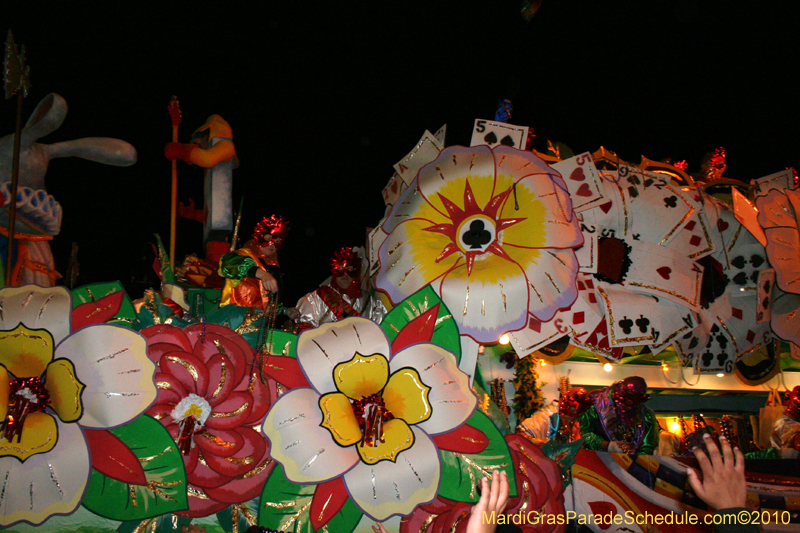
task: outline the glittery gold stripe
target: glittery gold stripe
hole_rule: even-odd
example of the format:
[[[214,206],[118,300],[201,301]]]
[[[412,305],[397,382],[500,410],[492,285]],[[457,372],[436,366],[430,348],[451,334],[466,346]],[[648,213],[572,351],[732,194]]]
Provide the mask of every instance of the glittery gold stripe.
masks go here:
[[[225,384],[226,379],[227,375],[227,366],[224,362],[220,364],[221,370],[220,381],[217,387],[213,393],[211,397],[216,398],[222,390]],[[215,343],[218,341],[214,341]]]
[[[241,466],[242,465],[248,465],[253,464],[254,460],[252,456],[247,456],[243,458],[227,457],[226,456],[225,460],[235,465]]]
[[[249,407],[249,403],[245,402],[244,404],[234,411],[226,413],[222,412],[212,412],[211,417],[218,418],[226,418],[236,416],[243,412]]]
[[[152,456],[140,458],[139,459],[140,462],[145,463],[157,458],[163,455],[173,449],[172,445],[168,447],[158,454]]]
[[[217,436],[210,434],[206,432],[200,432],[199,435],[214,443],[216,445],[225,448],[230,448],[235,447],[235,443],[224,440]]]
[[[184,367],[189,373],[192,377],[194,381],[198,381],[198,374],[197,370],[194,366],[187,362],[175,356],[166,356],[166,360]]]

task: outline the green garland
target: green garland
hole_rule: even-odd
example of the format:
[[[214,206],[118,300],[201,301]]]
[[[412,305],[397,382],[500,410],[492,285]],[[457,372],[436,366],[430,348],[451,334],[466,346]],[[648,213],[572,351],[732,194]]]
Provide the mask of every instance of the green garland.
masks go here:
[[[545,401],[540,388],[539,377],[536,366],[534,357],[524,357],[518,359],[516,363],[516,376],[514,380],[515,393],[514,400],[514,410],[518,423],[533,415],[538,410],[544,407]]]

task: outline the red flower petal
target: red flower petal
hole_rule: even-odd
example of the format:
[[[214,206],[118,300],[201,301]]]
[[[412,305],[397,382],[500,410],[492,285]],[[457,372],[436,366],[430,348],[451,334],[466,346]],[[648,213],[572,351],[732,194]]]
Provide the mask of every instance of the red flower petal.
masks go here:
[[[518,497],[509,499],[506,513],[513,514],[520,510],[524,506],[528,509],[540,509],[552,495],[548,481],[545,475],[539,467],[517,452],[513,450],[511,452],[514,460]]]
[[[175,403],[166,403],[159,403],[152,406],[146,411],[146,414],[160,421],[163,425],[167,426],[175,421],[171,418],[170,414],[174,409]]]
[[[253,403],[250,414],[247,419],[242,425],[250,426],[262,423],[272,403],[271,400],[270,381],[273,388],[276,382],[268,379],[268,383],[262,383],[257,375],[253,375],[241,382],[248,385],[247,391],[251,393],[253,397]]]
[[[207,333],[205,337],[205,342],[198,341],[194,345],[192,354],[202,361],[208,363],[213,356],[220,353],[226,356],[233,363],[231,376],[237,385],[249,370],[249,364],[245,361],[248,359],[247,355],[238,344],[223,336],[212,333]]]
[[[162,372],[167,373],[175,377],[184,387],[188,393],[193,393],[201,396],[205,395],[209,381],[208,371],[204,363],[189,353],[183,352],[169,352],[162,356],[159,363]]]
[[[329,522],[333,517],[342,507],[349,497],[341,476],[327,482],[317,485],[312,500],[310,511],[311,521],[313,529],[317,530]]]
[[[136,485],[147,485],[147,480],[140,462],[132,450],[108,430],[86,430],[85,433],[88,445],[91,451],[92,467],[107,477],[126,483]]]
[[[559,494],[563,491],[563,481],[559,467],[553,460],[549,458],[535,445],[523,437],[516,435],[507,435],[506,438],[510,449],[515,450],[539,467],[546,477],[552,493]]]
[[[162,342],[158,342],[154,343],[148,343],[147,353],[149,358],[157,364],[158,364],[161,358],[164,354],[177,352],[182,353],[191,353],[191,351],[182,350],[180,347],[170,343]]]
[[[125,295],[125,291],[116,291],[98,300],[79,305],[72,310],[72,324],[73,332],[85,326],[93,324],[105,323],[116,315],[120,308]]]
[[[205,499],[189,495],[188,500],[190,510],[174,512],[175,515],[188,518],[196,518],[203,517],[218,513],[229,506],[231,504],[225,503],[221,503],[211,499]]]
[[[460,453],[475,454],[481,453],[487,446],[489,442],[488,437],[481,431],[464,423],[462,426],[448,433],[431,437],[439,449],[451,451]]]
[[[232,478],[215,471],[206,464],[211,454],[207,456],[201,453],[202,462],[199,457],[193,472],[189,473],[187,468],[187,480],[192,484],[205,489],[219,487],[231,481]],[[191,451],[200,450],[196,445]]]
[[[402,349],[414,343],[429,342],[432,338],[439,310],[439,304],[436,304],[434,307],[411,321],[403,327],[395,338],[392,344],[392,352],[397,353]]]
[[[182,455],[187,476],[195,470],[198,464],[200,448],[196,446],[193,446],[188,454],[182,454]],[[181,431],[180,427],[177,423],[171,422],[166,427],[173,439],[173,440],[177,442]],[[163,418],[161,423],[164,423]]]
[[[218,335],[227,339],[238,345],[242,353],[246,354],[246,363],[249,364],[252,362],[253,350],[244,338],[234,331],[227,327],[221,325],[205,323],[206,324],[194,324],[188,327],[183,330],[193,346],[198,342],[203,335],[204,330],[206,335],[211,334]]]
[[[238,432],[227,430],[216,430],[209,428],[203,428],[194,434],[194,442],[200,449],[203,453],[205,457],[211,455],[222,457],[232,456],[244,446],[244,440]]]
[[[175,326],[167,324],[161,324],[148,327],[139,332],[148,339],[148,349],[152,344],[159,343],[164,343],[174,345],[176,350],[190,352],[192,351],[192,345],[183,330]]]
[[[154,380],[158,389],[157,404],[166,403],[175,403],[188,396],[188,392],[180,380],[171,374],[161,372],[157,372],[154,376]]]
[[[252,408],[253,398],[251,394],[237,391],[232,393],[221,402],[214,407],[212,412],[206,421],[206,426],[215,429],[232,429],[241,426],[249,416]]]
[[[267,447],[266,439],[260,434],[249,428],[238,428],[237,431],[243,439],[244,444],[240,450],[232,456],[228,457],[217,457],[211,454],[203,454],[209,468],[222,475],[231,478],[242,476],[257,466],[261,461],[265,454]]]
[[[259,496],[270,473],[275,464],[266,452],[259,465],[247,473],[218,488],[206,489],[206,494],[215,500],[232,504],[244,502],[255,498]]]
[[[216,353],[207,360],[206,367],[208,369],[210,386],[206,392],[206,398],[212,407],[223,402],[239,383],[236,378],[236,374],[234,365],[229,358],[220,353]]]

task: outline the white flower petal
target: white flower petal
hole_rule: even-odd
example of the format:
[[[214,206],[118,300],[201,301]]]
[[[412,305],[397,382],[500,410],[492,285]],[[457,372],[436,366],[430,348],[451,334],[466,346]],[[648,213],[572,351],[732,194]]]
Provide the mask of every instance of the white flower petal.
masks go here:
[[[773,299],[771,309],[771,325],[775,334],[782,339],[800,345],[800,315],[797,311],[800,306],[800,295],[789,293],[784,293],[773,287]]]
[[[433,226],[433,222],[421,219],[411,219],[397,226],[384,242],[379,251],[380,262],[386,267],[380,269],[376,282],[377,287],[386,292],[392,301],[398,303],[438,278],[454,266],[463,256],[459,253],[454,253],[437,262],[436,260],[448,244],[452,242],[449,237],[441,233],[424,231],[424,229]]]
[[[569,308],[576,300],[578,293],[576,279],[579,266],[577,259],[573,250],[544,249],[536,260],[526,265],[525,272],[530,290],[528,309],[533,316],[544,322],[549,321],[559,309]]]
[[[54,514],[70,514],[80,505],[91,469],[88,447],[79,424],[65,424],[55,417],[58,430],[58,442],[51,452],[32,456],[23,463],[12,457],[0,457],[0,526],[6,527],[16,522],[25,521],[37,526]]]
[[[270,410],[262,427],[271,444],[270,455],[283,466],[287,478],[296,483],[319,483],[339,476],[360,460],[355,447],[341,447],[333,439],[329,431],[320,425],[323,417],[318,404],[320,395],[310,388],[295,388],[280,397]]]
[[[298,361],[310,383],[320,394],[336,391],[333,376],[333,369],[340,363],[350,360],[356,352],[366,356],[376,354],[384,355],[388,359],[390,355],[390,346],[385,334],[377,324],[365,318],[353,317],[341,321],[324,324],[317,328],[305,331],[299,337],[297,347]]]
[[[423,383],[431,389],[428,398],[432,411],[431,418],[415,426],[432,435],[447,432],[465,422],[472,414],[478,401],[469,384],[469,377],[459,369],[454,354],[436,345],[424,343],[410,346],[396,354],[390,362],[390,371],[393,373],[404,367],[410,367],[417,370]]]
[[[20,323],[31,329],[44,329],[50,332],[56,345],[70,334],[71,327],[72,298],[68,290],[63,287],[55,287],[45,288],[34,285],[27,285],[22,287],[8,287],[0,289],[0,330],[6,331],[13,329]]]
[[[412,426],[415,438],[414,446],[398,455],[396,462],[382,461],[373,465],[359,462],[355,467],[343,476],[348,492],[359,508],[376,521],[381,521],[393,515],[409,515],[417,505],[429,502],[435,498],[438,490],[440,477],[440,463],[437,449],[431,440],[422,430]]]
[[[73,362],[78,379],[87,386],[82,395],[84,413],[79,422],[82,426],[99,429],[114,427],[127,423],[147,410],[156,398],[157,393],[153,380],[155,365],[147,356],[146,339],[138,333],[128,328],[103,324],[85,327],[66,338],[56,349],[54,358],[67,358]]]
[[[442,280],[439,290],[442,299],[458,323],[460,333],[471,337],[479,343],[496,343],[503,333],[518,330],[526,325],[528,309],[528,290],[524,274],[517,264],[513,266],[515,274],[493,282],[483,280],[475,271],[468,278],[466,266],[459,266],[450,271]]]

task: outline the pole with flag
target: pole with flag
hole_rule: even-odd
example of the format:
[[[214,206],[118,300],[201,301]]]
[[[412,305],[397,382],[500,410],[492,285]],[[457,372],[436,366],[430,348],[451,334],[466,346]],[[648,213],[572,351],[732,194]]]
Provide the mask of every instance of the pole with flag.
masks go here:
[[[170,225],[170,239],[169,243],[170,249],[169,258],[171,266],[175,264],[176,223],[177,215],[177,191],[178,187],[177,174],[177,160],[171,161],[171,202]],[[178,127],[182,120],[178,101],[176,96],[173,95],[168,106],[172,127],[172,142],[178,142]]]
[[[10,287],[13,270],[13,248],[16,219],[16,200],[18,187],[21,132],[22,128],[22,116],[23,98],[28,95],[30,84],[29,78],[31,70],[26,66],[25,49],[23,45],[20,53],[13,39],[13,33],[9,30],[7,40],[5,44],[4,71],[3,70],[5,98],[10,99],[13,95],[17,94],[16,120],[12,162],[12,168],[9,205],[8,242],[5,275],[5,284]]]

